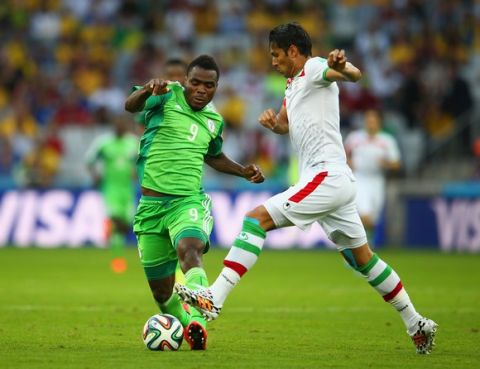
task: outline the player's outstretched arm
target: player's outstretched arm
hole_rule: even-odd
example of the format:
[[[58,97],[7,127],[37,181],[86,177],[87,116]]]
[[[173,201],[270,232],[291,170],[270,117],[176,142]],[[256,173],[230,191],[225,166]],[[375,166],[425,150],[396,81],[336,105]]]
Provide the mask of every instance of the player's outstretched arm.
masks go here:
[[[280,111],[277,115],[273,109],[267,109],[259,116],[258,120],[261,125],[271,130],[275,133],[280,134],[287,134],[289,131],[288,118],[285,106],[282,105]]]
[[[253,183],[262,183],[265,179],[261,170],[257,165],[251,164],[244,166],[234,161],[227,157],[224,153],[220,153],[219,155],[215,156],[211,156],[207,155],[204,160],[207,165],[220,172],[241,177],[244,178]]]
[[[96,188],[98,188],[100,186],[101,180],[102,180],[101,175],[97,169],[96,169],[94,164],[88,164],[87,166],[87,170],[88,170],[90,175],[92,179],[92,185]]]
[[[329,53],[328,60],[327,60],[329,68],[326,73],[326,78],[330,81],[345,81],[356,82],[361,79],[362,75],[360,70],[350,63],[345,55],[345,51],[343,49],[341,50],[335,49]]]
[[[168,81],[163,80],[159,79],[153,79],[148,82],[140,89],[134,92],[126,99],[125,104],[125,110],[129,112],[134,113],[142,111],[144,108],[146,100],[151,96],[160,95],[164,94],[169,91],[167,87]]]

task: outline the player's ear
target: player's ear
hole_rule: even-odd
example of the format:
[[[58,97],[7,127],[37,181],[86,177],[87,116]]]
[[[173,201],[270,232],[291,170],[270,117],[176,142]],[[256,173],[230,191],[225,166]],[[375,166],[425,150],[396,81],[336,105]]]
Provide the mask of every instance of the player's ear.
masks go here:
[[[299,54],[298,47],[292,44],[293,45],[290,45],[287,51],[287,56],[291,58],[294,58],[298,56]]]

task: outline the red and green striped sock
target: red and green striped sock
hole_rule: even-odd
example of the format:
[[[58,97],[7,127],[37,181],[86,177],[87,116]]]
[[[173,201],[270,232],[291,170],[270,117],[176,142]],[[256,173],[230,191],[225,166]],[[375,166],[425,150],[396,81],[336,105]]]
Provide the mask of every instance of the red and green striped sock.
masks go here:
[[[210,288],[217,304],[222,305],[227,296],[240,279],[256,262],[261,252],[266,236],[266,232],[259,224],[257,219],[246,217],[243,223],[242,230],[235,240],[229,252],[224,260],[224,267],[218,278]]]
[[[375,254],[374,254],[368,263],[358,268],[358,271],[364,275],[369,283],[377,292],[381,294],[384,300],[392,305],[399,313],[407,328],[409,328],[417,322],[420,316],[416,311],[408,295],[403,286],[398,274],[387,264]]]

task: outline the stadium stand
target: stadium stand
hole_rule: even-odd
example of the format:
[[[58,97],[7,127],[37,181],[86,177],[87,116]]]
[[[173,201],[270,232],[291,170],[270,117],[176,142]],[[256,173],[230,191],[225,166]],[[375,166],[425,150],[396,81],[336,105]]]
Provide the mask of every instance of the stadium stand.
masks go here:
[[[1,34],[0,71],[0,187],[85,186],[89,178],[78,160],[94,136],[107,129],[112,116],[121,110],[120,102],[129,91],[130,86],[161,74],[162,63],[167,57],[178,56],[187,60],[200,53],[211,53],[217,58],[222,69],[220,89],[215,104],[225,117],[227,125],[225,151],[237,159],[256,161],[262,164],[273,186],[286,186],[289,160],[288,139],[269,135],[259,127],[255,120],[264,107],[279,107],[284,87],[284,80],[272,71],[265,41],[269,28],[286,20],[298,20],[313,37],[316,54],[324,55],[335,46],[345,48],[350,59],[365,72],[361,85],[342,85],[342,124],[345,133],[359,126],[362,111],[373,106],[385,111],[386,127],[398,139],[404,158],[403,178],[419,178],[424,173],[437,173],[438,158],[445,150],[455,162],[464,161],[460,177],[474,176],[471,164],[474,142],[480,135],[474,123],[479,116],[474,107],[479,100],[480,56],[480,6],[472,1],[397,1],[379,0],[368,2],[353,0],[332,1],[246,0],[236,2],[204,0],[149,1],[83,0],[31,0],[22,2],[6,1],[0,5],[0,26],[8,31]],[[209,171],[209,186],[219,186],[218,179]],[[236,186],[230,181],[224,185]],[[102,97],[112,103],[104,103]]]

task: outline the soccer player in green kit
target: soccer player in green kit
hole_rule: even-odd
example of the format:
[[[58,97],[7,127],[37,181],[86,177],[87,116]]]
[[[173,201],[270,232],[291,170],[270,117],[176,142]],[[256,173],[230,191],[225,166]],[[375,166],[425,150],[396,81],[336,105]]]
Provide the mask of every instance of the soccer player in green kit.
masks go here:
[[[185,84],[188,64],[183,60],[179,58],[168,58],[165,62],[163,66],[163,78],[168,81],[175,81],[179,82],[182,86]],[[175,280],[183,284],[185,283],[185,277],[180,267],[180,264],[177,264]],[[136,114],[135,120],[144,127],[145,125],[145,119],[146,111],[144,110]]]
[[[211,203],[209,196],[205,194],[201,186],[204,162],[221,172],[242,177],[254,183],[263,182],[264,178],[259,168],[252,164],[244,166],[229,159],[222,151],[222,132],[224,123],[222,117],[208,106],[214,95],[218,84],[219,70],[215,60],[207,55],[201,55],[192,61],[187,68],[187,78],[184,88],[178,83],[154,79],[142,86],[136,86],[134,91],[127,99],[125,105],[126,110],[133,113],[146,110],[146,127],[141,141],[137,167],[142,193],[134,223],[134,230],[137,236],[140,258],[153,296],[162,312],[176,316],[185,328],[185,337],[192,350],[205,350],[207,340],[206,321],[198,311],[192,308],[189,314],[185,311],[179,298],[173,291],[175,279],[175,269],[178,259],[185,275],[186,284],[195,288],[209,285],[202,263],[202,254],[208,250],[213,221],[210,211]]]
[[[124,116],[117,116],[114,122],[114,132],[103,135],[93,142],[87,153],[87,165],[95,186],[99,187],[104,201],[108,217],[107,231],[108,237],[108,242],[113,254],[111,265],[112,270],[116,273],[123,273],[128,266],[124,257],[125,239],[128,232],[133,218],[135,202],[135,188],[134,181],[135,161],[138,151],[138,137],[128,132],[129,120]]]

